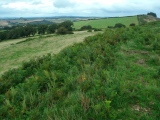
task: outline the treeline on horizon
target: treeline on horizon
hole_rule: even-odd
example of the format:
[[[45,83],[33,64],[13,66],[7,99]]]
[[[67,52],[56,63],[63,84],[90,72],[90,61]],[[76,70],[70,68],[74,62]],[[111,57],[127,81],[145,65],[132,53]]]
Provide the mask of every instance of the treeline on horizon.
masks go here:
[[[29,24],[22,26],[5,27],[4,26],[3,31],[0,32],[0,42],[5,40],[12,39],[22,38],[31,36],[35,36],[37,34],[42,35],[47,34],[51,34],[55,33],[60,34],[72,34],[73,32],[72,33],[72,28],[73,22],[69,21],[65,21],[63,22],[58,24],[54,23],[50,25],[41,24],[39,25],[33,25]]]

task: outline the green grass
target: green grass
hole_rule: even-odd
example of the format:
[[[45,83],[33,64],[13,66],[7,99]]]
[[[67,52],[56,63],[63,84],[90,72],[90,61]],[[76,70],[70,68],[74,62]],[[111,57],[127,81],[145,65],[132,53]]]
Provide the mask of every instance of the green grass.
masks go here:
[[[59,36],[55,35],[50,35],[38,36],[29,38],[25,38],[14,40],[5,41],[0,43],[0,64],[0,74],[1,74],[9,69],[16,68],[22,64],[22,62],[27,61],[37,56],[42,56],[48,53],[56,54],[57,53],[64,48],[69,45],[71,45],[74,43],[81,42],[83,41],[85,37],[95,34],[97,33],[79,32],[74,33],[76,34],[70,35]]]
[[[114,29],[108,29],[103,33],[88,37],[83,42],[75,44],[62,50],[61,52],[53,56],[49,54],[45,56],[30,60],[29,62],[23,63],[21,67],[7,72],[0,77],[0,119],[6,119],[21,120],[25,119],[34,120],[38,119],[41,120],[49,119],[66,120],[131,120],[159,120],[160,110],[160,38],[159,31],[155,30],[156,25],[149,25],[148,27],[144,26],[137,26],[128,28]]]
[[[82,21],[74,22],[74,27],[75,29],[79,29],[83,26],[88,25],[90,25],[94,28],[107,28],[109,26],[113,26],[117,23],[121,23],[127,26],[128,26],[132,23],[135,23],[137,26],[138,24],[137,16],[132,16],[134,17],[129,17],[115,18],[100,19],[96,20],[90,20]]]

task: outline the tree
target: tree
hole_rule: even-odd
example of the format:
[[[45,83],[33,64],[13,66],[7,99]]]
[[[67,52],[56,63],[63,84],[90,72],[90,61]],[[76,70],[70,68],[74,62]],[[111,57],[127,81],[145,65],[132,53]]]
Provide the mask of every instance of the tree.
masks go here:
[[[65,27],[61,27],[57,29],[57,34],[59,34],[63,35],[68,33],[68,31]]]
[[[32,32],[30,33],[34,36],[37,32],[37,29],[33,27],[32,28]]]
[[[7,39],[8,35],[7,37],[7,32],[6,31],[4,32],[0,32],[0,41],[2,41],[6,39]]]
[[[26,38],[27,37],[31,35],[32,31],[32,27],[29,25],[24,27],[25,33]]]
[[[46,31],[48,26],[46,25],[39,25],[38,28],[38,34],[45,34]]]
[[[47,32],[50,33],[55,33],[55,32],[57,28],[57,24],[53,24],[49,26]]]
[[[64,27],[65,28],[69,31],[72,31],[72,28],[73,22],[72,22],[68,20],[66,21],[65,21],[59,24],[58,28]]]
[[[147,13],[147,15],[150,15],[154,17],[157,17],[156,13],[150,12],[151,13]]]

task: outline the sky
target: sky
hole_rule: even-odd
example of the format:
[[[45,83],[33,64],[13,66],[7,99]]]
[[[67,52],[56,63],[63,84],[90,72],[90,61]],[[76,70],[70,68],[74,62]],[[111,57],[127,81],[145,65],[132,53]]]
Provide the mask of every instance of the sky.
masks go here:
[[[7,17],[43,17],[64,16],[82,16],[103,17],[107,17],[124,16],[142,14],[147,14],[148,12],[152,12],[156,13],[159,18],[160,16],[160,0],[0,0],[0,18]]]

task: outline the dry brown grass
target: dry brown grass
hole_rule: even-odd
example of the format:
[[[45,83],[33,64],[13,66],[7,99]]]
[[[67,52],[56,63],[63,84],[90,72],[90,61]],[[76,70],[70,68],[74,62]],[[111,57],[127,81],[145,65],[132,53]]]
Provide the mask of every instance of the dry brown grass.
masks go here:
[[[0,20],[0,26],[8,26],[8,22],[4,20]]]

